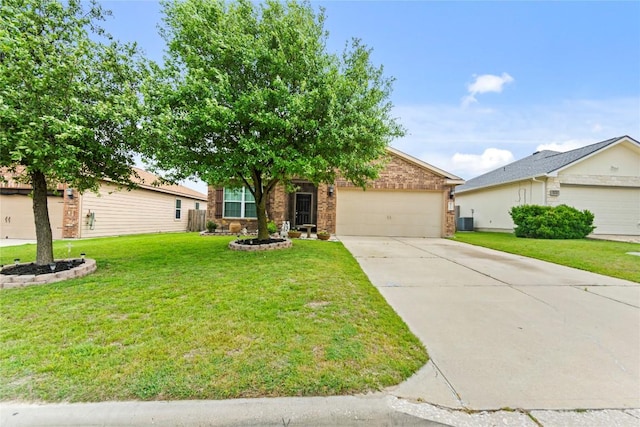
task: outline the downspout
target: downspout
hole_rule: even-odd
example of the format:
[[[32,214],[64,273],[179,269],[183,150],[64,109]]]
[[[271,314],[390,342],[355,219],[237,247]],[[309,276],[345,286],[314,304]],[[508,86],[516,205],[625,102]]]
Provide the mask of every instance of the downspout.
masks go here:
[[[546,180],[544,181],[538,180],[538,179],[534,177],[532,178],[531,178],[533,182],[537,182],[542,183],[542,196],[541,201],[542,199],[542,203],[545,207],[547,205],[546,196]]]

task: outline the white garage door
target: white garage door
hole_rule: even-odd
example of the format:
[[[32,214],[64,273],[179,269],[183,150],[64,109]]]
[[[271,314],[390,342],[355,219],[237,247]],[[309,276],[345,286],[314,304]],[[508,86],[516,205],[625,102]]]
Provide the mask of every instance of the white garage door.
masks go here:
[[[443,193],[437,192],[415,192],[363,190],[359,189],[346,189],[340,188],[337,194],[337,235],[399,236],[408,237],[442,237]]]
[[[587,209],[594,214],[594,223],[596,227],[594,234],[640,235],[640,188],[607,187],[569,186],[561,186],[561,199],[563,203],[581,210]]]
[[[33,211],[32,206],[32,198],[25,195],[2,195],[0,203],[0,238],[27,239],[31,240],[36,239],[36,235]],[[49,196],[47,199],[50,222],[53,239],[61,239],[63,222],[64,204],[62,197]]]

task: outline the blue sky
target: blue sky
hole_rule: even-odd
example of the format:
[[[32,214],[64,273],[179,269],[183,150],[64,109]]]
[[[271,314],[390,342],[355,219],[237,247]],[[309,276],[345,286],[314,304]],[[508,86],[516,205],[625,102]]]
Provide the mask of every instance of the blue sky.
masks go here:
[[[568,150],[624,134],[640,140],[640,1],[617,2],[603,1],[577,2],[463,1],[314,1],[311,5],[326,8],[329,51],[339,52],[350,37],[357,37],[374,50],[373,62],[384,67],[386,74],[396,79],[392,96],[395,114],[408,131],[406,136],[393,142],[394,147],[447,171],[468,179],[542,149]],[[113,16],[104,26],[120,41],[136,41],[151,59],[161,61],[164,43],[156,30],[161,21],[160,5],[154,1],[102,1],[103,6],[113,11]]]

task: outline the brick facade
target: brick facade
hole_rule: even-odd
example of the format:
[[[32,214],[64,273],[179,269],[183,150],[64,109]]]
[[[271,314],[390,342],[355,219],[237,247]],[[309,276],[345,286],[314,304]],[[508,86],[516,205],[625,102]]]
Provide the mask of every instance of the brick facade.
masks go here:
[[[378,178],[367,187],[374,190],[421,191],[434,191],[444,193],[442,210],[443,214],[443,235],[448,236],[455,234],[455,221],[454,200],[448,196],[455,184],[448,183],[448,178],[438,174],[415,162],[394,153],[390,153],[384,168],[380,173]],[[336,187],[356,187],[343,178],[338,178],[334,185],[321,184],[316,187],[306,181],[299,181],[295,183],[301,192],[311,192],[314,196],[315,222],[318,230],[326,230],[331,233],[335,233],[337,206]],[[294,210],[295,198],[295,193],[286,193],[284,186],[278,185],[270,196],[267,205],[267,214],[269,219],[275,221],[279,228],[283,221],[293,221],[295,214]],[[216,221],[224,230],[228,230],[230,222],[238,222],[249,231],[257,230],[257,224],[255,219],[222,218],[222,187],[209,187],[207,218]]]
[[[79,224],[80,218],[79,219],[80,211],[79,213],[80,205],[80,195],[77,190],[65,186],[63,193],[63,215],[62,234],[62,238],[78,238],[80,228]],[[67,194],[70,190],[71,194]]]

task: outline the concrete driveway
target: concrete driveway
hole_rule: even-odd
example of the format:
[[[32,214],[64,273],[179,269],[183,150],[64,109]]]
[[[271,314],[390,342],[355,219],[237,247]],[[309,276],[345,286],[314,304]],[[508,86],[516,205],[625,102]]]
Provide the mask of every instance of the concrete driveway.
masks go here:
[[[489,409],[509,408],[536,409],[640,408],[640,284],[443,239],[360,237],[342,236],[340,240],[356,258],[372,282],[425,345],[431,357],[430,362],[412,378],[390,392],[396,396],[424,401],[452,408]]]

